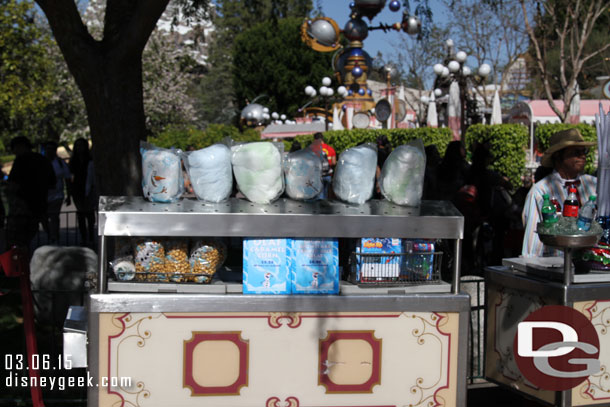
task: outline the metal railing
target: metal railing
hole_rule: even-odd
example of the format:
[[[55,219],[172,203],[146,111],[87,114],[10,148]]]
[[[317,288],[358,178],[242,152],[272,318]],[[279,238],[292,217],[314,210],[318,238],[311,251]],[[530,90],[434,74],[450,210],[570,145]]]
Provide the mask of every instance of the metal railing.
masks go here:
[[[461,279],[461,291],[466,292],[471,296],[471,307],[469,323],[468,366],[468,378],[467,382],[469,386],[477,385],[485,382],[484,366],[485,362],[485,283],[484,277],[474,276],[463,276]]]
[[[63,211],[59,213],[60,222],[59,237],[58,242],[51,243],[54,245],[61,246],[83,246],[85,243],[80,236],[78,222],[77,211],[71,210],[67,211]],[[48,234],[43,229],[42,225],[39,225],[39,229],[32,242],[32,246],[30,248],[33,252],[36,248],[44,245],[51,244]],[[97,245],[92,245],[92,249],[97,250]],[[94,237],[97,238],[97,232]]]

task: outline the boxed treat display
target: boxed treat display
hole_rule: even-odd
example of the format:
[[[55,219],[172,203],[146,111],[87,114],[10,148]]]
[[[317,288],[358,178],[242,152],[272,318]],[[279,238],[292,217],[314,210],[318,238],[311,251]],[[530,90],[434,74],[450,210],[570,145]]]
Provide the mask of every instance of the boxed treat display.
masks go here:
[[[361,238],[359,244],[356,248],[357,270],[359,281],[365,279],[397,279],[400,275],[402,259],[401,253],[403,252],[402,243],[401,239],[395,238]]]
[[[428,281],[433,279],[434,267],[434,260],[435,246],[433,241],[417,239],[413,240],[404,240],[404,251],[409,254],[404,256],[404,262],[403,269],[401,273],[401,278],[402,278],[414,281]]]
[[[243,294],[291,294],[291,283],[289,270],[287,260],[287,253],[288,239],[258,238],[244,238],[243,245]]]
[[[338,239],[290,239],[289,243],[288,260],[291,276],[293,294],[339,294]]]

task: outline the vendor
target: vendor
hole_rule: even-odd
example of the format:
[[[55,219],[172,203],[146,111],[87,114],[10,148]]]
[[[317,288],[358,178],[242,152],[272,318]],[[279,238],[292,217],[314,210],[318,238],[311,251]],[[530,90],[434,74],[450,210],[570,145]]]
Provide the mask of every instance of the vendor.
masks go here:
[[[596,143],[585,141],[579,131],[575,128],[557,132],[551,136],[548,147],[541,160],[541,166],[553,168],[552,172],[532,186],[526,198],[522,215],[525,231],[522,252],[523,257],[544,256],[558,256],[559,252],[543,245],[536,232],[537,225],[541,218],[541,208],[544,194],[548,194],[552,198],[556,198],[562,205],[567,195],[567,190],[570,185],[577,188],[579,200],[581,205],[585,203],[590,195],[596,194],[597,177],[583,174],[588,150]]]

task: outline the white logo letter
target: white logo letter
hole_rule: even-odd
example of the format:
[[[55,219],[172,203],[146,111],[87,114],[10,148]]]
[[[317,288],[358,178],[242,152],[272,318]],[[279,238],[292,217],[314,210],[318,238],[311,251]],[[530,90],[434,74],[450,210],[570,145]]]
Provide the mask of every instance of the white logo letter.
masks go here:
[[[560,347],[554,350],[533,350],[533,332],[534,328],[543,328],[554,329],[562,333],[562,342],[578,342],[578,334],[572,327],[566,324],[558,322],[542,321],[525,321],[518,324],[518,341],[517,346],[518,355],[522,357],[556,357],[568,354],[575,348],[572,346],[566,346]]]

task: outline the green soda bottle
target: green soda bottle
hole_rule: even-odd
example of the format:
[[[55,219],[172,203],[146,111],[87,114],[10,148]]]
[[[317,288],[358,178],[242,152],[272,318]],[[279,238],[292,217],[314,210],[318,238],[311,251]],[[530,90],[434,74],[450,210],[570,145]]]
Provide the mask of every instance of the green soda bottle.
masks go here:
[[[543,194],[543,202],[541,210],[542,214],[543,222],[546,226],[551,225],[557,222],[558,218],[555,206],[551,203],[550,198],[548,194]]]

